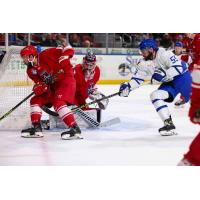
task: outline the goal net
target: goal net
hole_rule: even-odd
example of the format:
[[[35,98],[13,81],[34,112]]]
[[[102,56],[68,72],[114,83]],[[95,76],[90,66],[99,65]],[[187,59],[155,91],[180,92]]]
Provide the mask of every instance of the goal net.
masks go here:
[[[11,46],[8,51],[5,55],[0,65],[0,117],[2,116],[18,103],[27,96],[31,93],[33,84],[31,80],[27,76],[26,71],[26,67],[23,63],[22,59],[20,57],[20,50],[24,47]],[[30,100],[28,100],[25,102],[9,115],[5,118],[0,121],[0,129],[20,129],[26,127],[30,122],[30,111],[29,104]]]
[[[23,62],[20,56],[20,50],[24,47],[15,46],[11,46],[8,51],[5,55],[0,65],[0,118],[11,109],[32,92],[33,82],[28,77],[26,71],[26,67]],[[30,116],[30,99],[19,106],[16,110],[11,113],[6,117],[0,121],[0,130],[20,130],[27,127],[31,125]],[[52,128],[61,127],[65,126],[59,121],[61,120],[50,117],[50,123]],[[77,115],[74,116],[78,124],[82,127],[87,127],[88,125]],[[97,117],[96,111],[88,111],[88,114],[95,118]],[[49,118],[46,113],[43,113],[43,118]]]

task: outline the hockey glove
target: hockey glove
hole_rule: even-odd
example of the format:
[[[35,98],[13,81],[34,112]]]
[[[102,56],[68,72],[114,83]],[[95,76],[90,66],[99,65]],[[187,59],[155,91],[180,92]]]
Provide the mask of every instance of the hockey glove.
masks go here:
[[[44,83],[39,82],[35,84],[33,88],[33,92],[34,92],[36,96],[39,96],[48,91],[48,85],[47,85]]]
[[[125,82],[121,84],[119,90],[119,96],[125,97],[129,97],[128,96],[131,90],[131,85],[127,82]]]
[[[155,70],[153,75],[152,76],[151,81],[152,85],[155,81],[160,82],[168,82],[172,80],[172,78],[169,78],[166,73],[162,68],[157,69]]]

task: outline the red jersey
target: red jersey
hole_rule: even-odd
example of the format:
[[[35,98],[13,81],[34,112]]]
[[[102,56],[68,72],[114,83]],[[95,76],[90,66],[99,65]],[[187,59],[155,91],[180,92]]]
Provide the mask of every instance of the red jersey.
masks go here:
[[[184,54],[179,55],[178,58],[185,62],[189,65],[192,63],[192,59],[190,55],[186,54],[182,53]]]
[[[45,50],[40,53],[38,57],[38,62],[36,66],[27,68],[27,73],[30,78],[36,83],[37,82],[44,82],[46,78],[50,75],[54,75],[61,69],[65,70],[64,71],[64,74],[62,75],[62,79],[64,79],[68,77],[73,77],[74,75],[72,66],[70,62],[70,58],[73,57],[74,51],[71,47],[68,46],[64,48],[63,47],[51,48]]]
[[[200,124],[200,119],[199,117],[195,117],[195,113],[200,107],[200,100],[199,102],[200,96],[200,66],[196,65],[195,65],[193,70],[192,73],[192,89],[191,102],[189,112],[190,121],[196,124]],[[191,144],[189,148],[189,150],[184,156],[184,158],[194,165],[200,166],[200,132],[194,139]]]
[[[200,65],[200,34],[196,34],[192,42],[192,56],[194,63]]]
[[[187,53],[191,54],[192,50],[192,41],[194,40],[188,37],[185,37],[182,42],[184,47],[185,48]]]
[[[76,83],[76,96],[75,94],[76,104],[78,105],[82,105],[86,103],[85,100],[86,100],[93,89],[95,85],[98,81],[100,77],[100,69],[97,65],[95,68],[94,73],[91,77],[91,78],[87,80],[85,77],[85,75],[82,69],[82,64],[77,64],[75,67],[74,71],[75,75]]]

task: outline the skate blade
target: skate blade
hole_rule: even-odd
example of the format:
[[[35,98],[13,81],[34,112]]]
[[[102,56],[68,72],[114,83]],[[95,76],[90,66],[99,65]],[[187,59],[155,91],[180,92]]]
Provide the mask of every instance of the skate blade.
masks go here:
[[[64,136],[60,138],[63,140],[70,140],[83,139],[83,137],[79,135],[75,135],[73,136],[69,137],[71,136],[65,136],[67,137]]]
[[[21,133],[21,137],[26,138],[40,138],[44,137],[43,133],[41,132],[36,133],[38,134],[31,135],[28,133]]]
[[[161,136],[169,136],[178,135],[178,133],[174,130],[170,130],[172,131],[163,131],[159,132]]]

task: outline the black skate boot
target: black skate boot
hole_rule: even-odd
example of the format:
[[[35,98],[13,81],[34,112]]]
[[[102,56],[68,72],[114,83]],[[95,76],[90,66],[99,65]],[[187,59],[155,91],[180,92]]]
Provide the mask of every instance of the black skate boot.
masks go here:
[[[176,102],[174,103],[176,104],[174,104],[176,108],[183,108],[185,103],[184,99],[180,99]]]
[[[81,131],[78,125],[74,125],[76,126],[69,128],[71,129],[62,133],[61,134],[61,138],[64,140],[80,139],[84,139],[83,138],[81,135]]]
[[[22,130],[21,133],[21,137],[28,138],[38,138],[43,137],[42,128],[40,123],[35,123],[34,122],[33,127],[26,129]]]
[[[175,132],[175,130],[176,129],[172,121],[171,115],[170,118],[165,120],[164,122],[164,126],[163,127],[159,129],[159,133],[163,136],[167,136],[176,135],[178,134]]]

